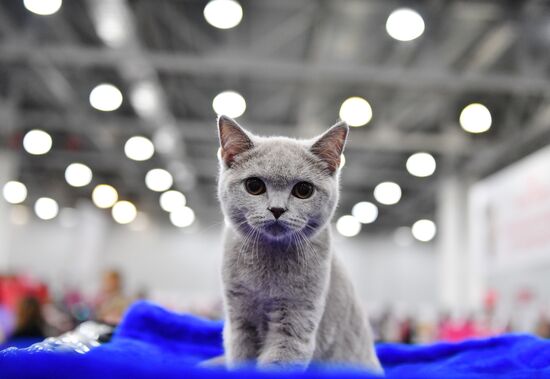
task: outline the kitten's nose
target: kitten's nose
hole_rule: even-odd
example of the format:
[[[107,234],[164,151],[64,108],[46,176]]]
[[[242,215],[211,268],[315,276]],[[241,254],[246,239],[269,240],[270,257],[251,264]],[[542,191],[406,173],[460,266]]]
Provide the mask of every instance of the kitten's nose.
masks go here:
[[[269,208],[270,211],[274,216],[277,220],[286,210],[287,209],[277,207],[276,207]]]

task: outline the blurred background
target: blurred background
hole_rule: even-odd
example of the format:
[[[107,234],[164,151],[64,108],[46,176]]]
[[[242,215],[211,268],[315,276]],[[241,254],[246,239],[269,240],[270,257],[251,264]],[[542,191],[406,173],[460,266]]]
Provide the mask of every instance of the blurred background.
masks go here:
[[[378,340],[416,343],[459,339],[517,331],[550,337],[550,65],[550,3],[546,1],[422,0],[276,0],[1,0],[0,5],[0,337],[0,341],[38,339],[69,330],[88,318],[116,324],[129,303],[139,298],[151,299],[177,311],[192,312],[210,318],[222,318],[219,276],[223,222],[216,197],[217,149],[216,113],[230,115],[256,134],[312,138],[341,118],[352,126],[343,166],[341,203],[334,218],[336,244],[372,321]]]

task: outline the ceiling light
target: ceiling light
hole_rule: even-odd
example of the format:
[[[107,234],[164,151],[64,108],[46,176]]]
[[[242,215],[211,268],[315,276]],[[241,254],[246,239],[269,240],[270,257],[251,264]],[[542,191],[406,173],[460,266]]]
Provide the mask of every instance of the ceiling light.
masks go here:
[[[386,26],[387,33],[393,38],[400,41],[411,41],[421,36],[425,29],[424,21],[419,13],[411,9],[401,8],[392,12],[387,19]]]
[[[152,191],[161,192],[168,190],[172,186],[173,182],[173,178],[171,174],[166,170],[157,168],[158,169],[153,169],[147,172],[145,179],[146,186]]]
[[[215,112],[219,115],[225,115],[234,118],[241,116],[246,110],[246,102],[244,98],[238,93],[233,91],[226,91],[217,95],[213,100],[212,105]]]
[[[126,4],[122,1],[105,0],[101,1],[95,0],[91,9],[92,15],[94,19],[94,24],[97,34],[106,45],[113,48],[120,48],[128,42],[131,27],[128,20],[129,16],[127,10],[125,8]]]
[[[117,109],[121,106],[123,99],[122,94],[118,88],[111,84],[100,84],[93,89],[90,94],[89,99],[91,106],[98,110],[107,112],[108,111],[113,111]]]
[[[181,228],[189,226],[194,222],[195,216],[194,212],[191,208],[187,207],[182,207],[175,210],[170,213],[170,220],[174,226],[181,227]]]
[[[344,154],[341,154],[340,158],[340,162],[339,169],[341,169],[345,166],[346,160]]]
[[[435,172],[436,166],[436,162],[433,156],[428,153],[421,152],[413,154],[409,157],[406,163],[406,168],[410,174],[419,177],[427,177],[431,175]]]
[[[23,0],[23,3],[26,9],[33,13],[40,15],[50,15],[54,14],[61,8],[62,4],[62,0]]]
[[[3,188],[3,195],[5,200],[9,203],[13,204],[17,204],[21,203],[26,200],[27,194],[27,190],[26,186],[22,183],[17,181],[10,181],[5,184]]]
[[[137,210],[134,204],[128,201],[118,201],[113,207],[111,211],[113,219],[120,224],[127,224],[133,222],[137,215]]]
[[[369,103],[364,99],[360,97],[350,97],[343,102],[340,108],[339,117],[348,124],[353,127],[359,127],[364,125],[368,123],[372,118],[372,109]]]
[[[392,205],[398,203],[401,198],[402,193],[401,189],[399,185],[393,182],[384,182],[377,185],[374,190],[374,196],[377,201],[382,204],[388,205]]]
[[[59,209],[58,205],[56,201],[50,198],[46,197],[42,197],[35,202],[34,209],[35,212],[38,217],[43,220],[49,220],[54,218],[57,216]]]
[[[103,209],[112,207],[116,203],[118,199],[118,194],[115,188],[109,185],[105,184],[100,184],[95,187],[92,193],[92,200],[95,205],[99,208]]]
[[[153,155],[155,151],[153,143],[147,138],[139,136],[134,136],[127,140],[125,144],[124,149],[126,156],[131,159],[137,161],[144,161],[150,159]]]
[[[132,88],[130,95],[130,99],[133,106],[136,111],[140,116],[145,117],[150,117],[154,115],[158,112],[160,108],[159,99],[159,95],[156,88],[154,84],[150,82],[140,82]]]
[[[30,154],[35,155],[41,155],[45,154],[51,150],[52,144],[52,139],[50,135],[44,131],[35,129],[26,133],[23,139],[23,146],[25,150]]]
[[[364,224],[368,224],[373,222],[377,219],[378,215],[378,207],[374,204],[370,202],[363,201],[363,202],[356,203],[352,209],[352,215],[360,222]]]
[[[412,235],[418,240],[423,242],[427,242],[431,240],[435,237],[436,233],[436,226],[434,222],[426,219],[422,219],[415,222],[412,227]]]
[[[175,150],[176,144],[176,137],[175,133],[168,128],[163,128],[156,131],[153,136],[153,140],[154,146],[159,152],[167,154]]]
[[[186,198],[184,194],[178,191],[172,190],[163,193],[160,197],[160,205],[162,209],[168,212],[171,212],[186,205]]]
[[[241,22],[243,15],[243,11],[241,5],[237,2],[233,0],[212,0],[205,6],[203,14],[207,22],[214,27],[221,29],[228,29],[233,28]]]
[[[346,215],[341,217],[337,220],[336,227],[337,231],[342,235],[346,237],[351,237],[355,236],[359,233],[361,229],[361,225],[359,221],[354,217],[350,215]]]
[[[461,112],[459,119],[460,124],[462,128],[466,131],[470,133],[481,133],[485,132],[490,129],[492,123],[492,119],[491,114],[487,107],[482,104],[478,103],[473,103],[466,106]]]
[[[93,176],[92,171],[89,167],[81,163],[72,163],[66,168],[65,173],[65,178],[68,184],[74,187],[82,187],[88,185],[91,181]]]

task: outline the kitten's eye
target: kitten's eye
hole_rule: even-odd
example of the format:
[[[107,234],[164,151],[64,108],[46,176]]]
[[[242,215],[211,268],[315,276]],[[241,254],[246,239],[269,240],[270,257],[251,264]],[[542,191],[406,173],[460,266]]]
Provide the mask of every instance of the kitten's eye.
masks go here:
[[[262,194],[267,191],[264,183],[261,179],[257,178],[247,178],[245,182],[245,187],[247,191],[248,192],[253,195],[258,195]]]
[[[305,182],[299,182],[294,186],[292,190],[292,194],[296,197],[301,199],[305,199],[310,198],[314,191],[314,187],[311,183]]]

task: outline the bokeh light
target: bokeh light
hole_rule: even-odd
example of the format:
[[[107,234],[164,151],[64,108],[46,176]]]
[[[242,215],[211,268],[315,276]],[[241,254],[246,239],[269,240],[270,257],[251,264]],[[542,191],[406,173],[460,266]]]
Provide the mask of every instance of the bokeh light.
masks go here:
[[[360,97],[350,97],[343,102],[340,108],[339,114],[340,118],[348,124],[353,127],[359,127],[367,124],[372,118],[372,109],[369,103],[364,99]]]
[[[194,222],[195,218],[195,212],[190,208],[185,206],[179,208],[175,210],[170,213],[170,220],[173,225],[181,228],[190,226]]]
[[[104,83],[99,85],[92,89],[90,93],[89,100],[91,106],[96,109],[102,111],[106,112],[113,111],[119,108],[123,101],[123,97],[121,92],[118,88],[111,84]]]
[[[115,221],[120,224],[128,224],[135,220],[137,214],[137,210],[134,204],[128,201],[119,201],[113,206],[111,210],[112,216]]]
[[[339,218],[336,223],[336,228],[339,233],[343,236],[348,237],[352,237],[357,235],[361,230],[361,224],[354,216],[348,215],[344,215]]]
[[[431,241],[435,237],[436,233],[436,226],[434,222],[430,220],[426,219],[422,219],[415,222],[412,227],[412,234],[418,241],[426,242]]]
[[[382,182],[375,187],[374,192],[374,196],[377,201],[382,204],[387,205],[392,205],[397,203],[400,201],[402,194],[401,187],[397,183],[391,182]]]
[[[237,1],[231,0],[211,0],[205,7],[203,13],[206,20],[210,25],[220,29],[230,29],[236,27],[241,22],[243,15],[243,11],[241,6]]]
[[[91,181],[93,176],[92,171],[89,167],[81,163],[72,163],[66,168],[65,173],[65,178],[68,184],[74,187],[82,187],[88,185]]]
[[[58,215],[59,209],[58,203],[54,199],[46,197],[42,197],[37,199],[35,203],[34,208],[35,213],[40,219],[45,220],[50,220],[54,218]]]
[[[476,134],[485,132],[489,130],[492,124],[492,117],[490,112],[487,107],[482,104],[478,103],[473,103],[466,106],[461,112],[459,118],[459,122],[462,128],[467,132]]]
[[[112,207],[118,200],[118,194],[117,190],[113,187],[109,185],[105,184],[100,184],[95,187],[92,193],[92,200],[95,205],[99,208],[103,209]]]
[[[374,204],[370,202],[364,201],[358,203],[353,206],[352,211],[352,215],[360,222],[364,224],[368,224],[373,222],[377,219],[378,215],[378,207]]]
[[[405,8],[401,8],[392,12],[387,19],[386,26],[387,33],[393,38],[400,41],[411,41],[421,36],[425,29],[424,21],[420,14],[412,9]]]
[[[139,115],[143,117],[150,117],[155,115],[160,110],[159,95],[156,88],[153,83],[145,81],[137,84],[132,88],[130,95],[130,100],[134,108]]]
[[[125,154],[128,158],[137,161],[144,161],[150,159],[154,155],[155,149],[153,143],[147,138],[140,136],[135,136],[128,139],[125,144],[124,148]]]
[[[346,158],[345,158],[344,154],[341,154],[340,159],[339,169],[341,169],[345,166],[346,162]]]
[[[431,154],[423,152],[419,152],[421,153],[416,153],[410,156],[407,161],[406,164],[407,171],[412,175],[419,177],[426,177],[430,176],[435,172],[436,168],[436,163],[435,159]]]
[[[13,204],[17,204],[21,203],[25,201],[27,197],[27,187],[23,183],[16,181],[9,181],[4,185],[3,190],[3,196],[5,200],[9,203]]]
[[[178,191],[174,190],[170,190],[162,193],[159,200],[161,208],[167,212],[171,212],[186,205],[186,198],[184,194]]]
[[[238,93],[233,91],[226,91],[219,94],[213,99],[212,106],[217,115],[225,115],[234,118],[241,116],[245,112],[246,108],[246,102],[244,98]]]
[[[52,139],[49,134],[42,130],[35,129],[26,133],[23,139],[23,146],[25,150],[30,154],[35,155],[41,155],[45,154],[49,152],[52,146]]]
[[[163,169],[157,168],[158,169],[153,169],[147,172],[145,179],[146,186],[152,191],[161,192],[168,190],[172,186],[173,182],[173,178],[171,174],[167,171]]]
[[[62,0],[23,0],[23,3],[26,9],[32,13],[45,16],[54,14],[58,12],[62,5]]]

